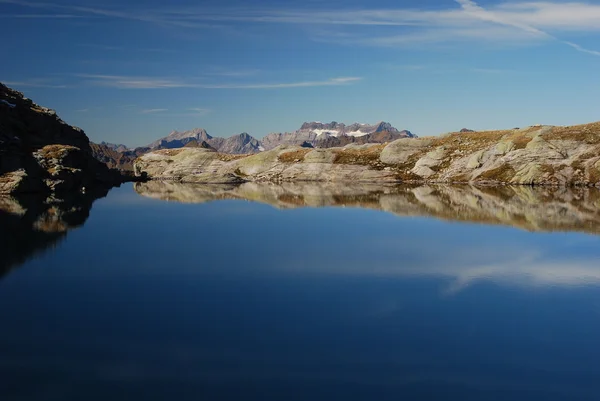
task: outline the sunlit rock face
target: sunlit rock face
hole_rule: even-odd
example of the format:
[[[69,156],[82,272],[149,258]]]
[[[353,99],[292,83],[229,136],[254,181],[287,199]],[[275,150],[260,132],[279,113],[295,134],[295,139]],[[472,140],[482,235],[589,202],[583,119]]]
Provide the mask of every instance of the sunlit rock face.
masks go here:
[[[428,138],[402,138],[387,144],[350,145],[323,149],[315,149],[282,145],[255,155],[234,157],[216,152],[210,153],[203,149],[170,150],[153,152],[140,157],[135,164],[136,175],[146,174],[153,179],[166,179],[184,182],[201,182],[206,183],[248,181],[294,182],[307,181],[332,182],[366,182],[379,183],[394,182],[417,183],[466,183],[480,185],[510,184],[515,185],[600,186],[600,123],[569,127],[536,126],[523,129],[481,132],[462,132]]]

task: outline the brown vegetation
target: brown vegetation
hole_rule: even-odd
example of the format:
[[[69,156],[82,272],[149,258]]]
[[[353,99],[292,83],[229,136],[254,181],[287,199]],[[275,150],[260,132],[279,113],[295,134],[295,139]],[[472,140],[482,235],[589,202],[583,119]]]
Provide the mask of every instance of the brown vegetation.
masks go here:
[[[561,140],[575,140],[584,142],[588,144],[596,144],[600,143],[600,122],[598,122],[589,124],[563,127],[555,127],[552,132],[552,139]]]
[[[218,153],[217,156],[220,161],[227,162],[244,158],[249,156],[249,154],[232,154]]]
[[[485,171],[476,178],[479,180],[485,180],[501,182],[508,182],[515,176],[516,172],[512,166],[508,164],[504,164],[494,169]]]
[[[336,152],[334,164],[347,164],[366,165],[377,168],[384,168],[383,164],[379,160],[381,152],[387,144],[378,144],[380,145],[375,145],[364,148],[343,148]]]
[[[47,159],[60,159],[64,156],[71,151],[76,150],[80,150],[74,146],[66,145],[47,145],[39,150],[40,155]]]
[[[309,148],[304,148],[297,150],[283,153],[278,156],[278,160],[281,162],[288,163],[299,162],[303,161],[305,156],[311,151],[315,149]]]

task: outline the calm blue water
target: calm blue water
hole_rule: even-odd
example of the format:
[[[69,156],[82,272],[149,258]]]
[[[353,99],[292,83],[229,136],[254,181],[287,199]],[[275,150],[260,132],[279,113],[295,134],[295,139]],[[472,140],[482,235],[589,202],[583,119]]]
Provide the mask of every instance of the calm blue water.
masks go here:
[[[239,199],[197,204],[169,202],[138,196],[129,184],[96,201],[85,224],[5,275],[0,282],[0,400],[486,400],[599,400],[600,390],[600,236],[575,233],[533,233],[509,227],[447,222],[429,218],[403,218],[379,211],[356,208],[310,208],[283,210]]]

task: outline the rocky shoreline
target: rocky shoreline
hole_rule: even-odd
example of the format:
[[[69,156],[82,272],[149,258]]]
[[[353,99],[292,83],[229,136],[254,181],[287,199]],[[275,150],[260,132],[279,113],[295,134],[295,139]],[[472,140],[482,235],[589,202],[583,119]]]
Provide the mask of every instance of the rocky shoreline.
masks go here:
[[[600,186],[600,122],[570,127],[536,126],[513,130],[452,133],[438,137],[420,138],[403,138],[387,144],[350,145],[339,148],[316,149],[281,145],[271,150],[251,155],[229,155],[202,148],[187,148],[158,150],[139,157],[134,164],[135,176],[152,179],[194,183],[295,182],[311,181],[320,182],[404,183],[439,183],[492,185]]]

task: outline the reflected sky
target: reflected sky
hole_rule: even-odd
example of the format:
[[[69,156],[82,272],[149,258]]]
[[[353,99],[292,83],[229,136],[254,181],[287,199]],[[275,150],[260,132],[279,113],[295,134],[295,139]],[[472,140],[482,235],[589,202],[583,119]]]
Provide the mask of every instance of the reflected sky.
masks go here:
[[[204,203],[169,202],[138,195],[127,185],[96,201],[84,226],[72,231],[56,246],[22,265],[0,280],[0,376],[0,395],[4,399],[183,399],[311,400],[316,399],[370,400],[375,399],[550,399],[594,400],[600,389],[597,340],[600,336],[600,236],[574,232],[536,233],[513,227],[449,221],[419,216],[402,217],[377,209],[335,207],[282,209],[241,199]]]

